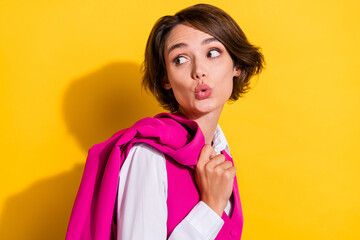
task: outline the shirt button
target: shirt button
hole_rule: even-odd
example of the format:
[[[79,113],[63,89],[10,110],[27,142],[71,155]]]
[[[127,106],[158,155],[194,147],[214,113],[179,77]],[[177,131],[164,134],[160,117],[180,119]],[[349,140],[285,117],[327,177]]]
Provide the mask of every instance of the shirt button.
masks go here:
[[[230,234],[232,237],[236,237],[238,234],[239,233],[235,230],[232,230],[230,233]]]

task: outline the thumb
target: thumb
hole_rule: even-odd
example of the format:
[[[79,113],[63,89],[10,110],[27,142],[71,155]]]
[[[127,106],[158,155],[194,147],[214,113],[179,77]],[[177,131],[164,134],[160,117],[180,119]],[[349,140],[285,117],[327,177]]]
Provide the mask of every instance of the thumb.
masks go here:
[[[209,158],[211,159],[215,157],[216,156],[216,152],[215,151],[213,147]]]
[[[198,160],[197,166],[202,166],[206,164],[211,158],[215,156],[214,154],[213,153],[214,151],[210,144],[205,144],[201,150]],[[213,154],[214,156],[212,156]]]

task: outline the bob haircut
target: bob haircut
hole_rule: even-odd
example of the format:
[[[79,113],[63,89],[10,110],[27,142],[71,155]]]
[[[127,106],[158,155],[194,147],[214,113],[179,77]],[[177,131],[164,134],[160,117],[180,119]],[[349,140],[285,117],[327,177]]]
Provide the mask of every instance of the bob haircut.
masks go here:
[[[250,89],[250,78],[254,75],[258,74],[262,71],[264,64],[264,58],[259,48],[249,43],[244,33],[235,21],[224,11],[214,6],[206,4],[198,4],[184,9],[178,12],[173,16],[165,16],[160,18],[154,25],[150,34],[146,45],[144,62],[142,64],[143,77],[142,78],[142,86],[153,94],[163,108],[173,113],[178,112],[179,105],[174,96],[172,89],[168,90],[164,89],[164,84],[167,80],[166,66],[164,58],[165,42],[171,30],[178,24],[183,24],[191,26],[212,36],[224,45],[231,57],[235,66],[241,70],[240,76],[234,77],[232,94],[228,100],[235,101]]]

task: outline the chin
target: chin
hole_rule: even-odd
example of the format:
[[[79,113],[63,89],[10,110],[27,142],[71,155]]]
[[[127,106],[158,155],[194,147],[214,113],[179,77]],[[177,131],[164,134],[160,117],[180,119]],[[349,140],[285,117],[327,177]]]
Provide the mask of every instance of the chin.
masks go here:
[[[202,113],[203,114],[212,112],[217,111],[220,109],[222,109],[223,105],[221,105],[209,102],[206,102],[203,100],[205,102],[197,104],[196,109],[198,113]]]

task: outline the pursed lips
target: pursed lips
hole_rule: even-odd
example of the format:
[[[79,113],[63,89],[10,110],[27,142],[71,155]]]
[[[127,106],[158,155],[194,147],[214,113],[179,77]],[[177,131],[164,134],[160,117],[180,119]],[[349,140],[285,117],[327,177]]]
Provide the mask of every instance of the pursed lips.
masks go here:
[[[199,100],[202,100],[210,97],[212,93],[212,89],[206,84],[201,84],[197,86],[195,90],[195,98]]]

